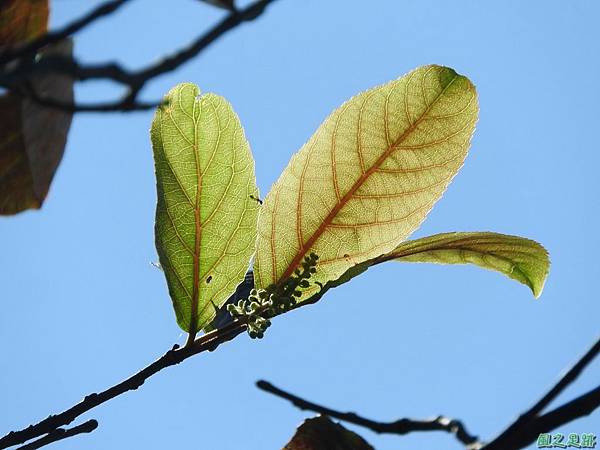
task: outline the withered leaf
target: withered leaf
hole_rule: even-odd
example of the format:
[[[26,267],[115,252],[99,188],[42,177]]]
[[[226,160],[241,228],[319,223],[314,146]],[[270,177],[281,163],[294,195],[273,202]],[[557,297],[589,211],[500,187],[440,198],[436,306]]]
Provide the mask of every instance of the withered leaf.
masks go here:
[[[47,194],[51,182],[63,155],[67,135],[72,119],[72,113],[41,105],[32,100],[21,97],[14,93],[7,93],[0,97],[0,214],[5,215],[15,214],[24,210],[40,208]],[[68,103],[73,101],[73,80],[66,76],[53,73],[32,75],[27,81],[39,96]],[[66,40],[41,50],[39,58],[55,55],[70,57],[72,52],[72,41]]]
[[[282,450],[373,450],[375,449],[357,434],[348,430],[338,423],[334,422],[326,416],[319,416],[306,420],[298,428],[292,439]]]

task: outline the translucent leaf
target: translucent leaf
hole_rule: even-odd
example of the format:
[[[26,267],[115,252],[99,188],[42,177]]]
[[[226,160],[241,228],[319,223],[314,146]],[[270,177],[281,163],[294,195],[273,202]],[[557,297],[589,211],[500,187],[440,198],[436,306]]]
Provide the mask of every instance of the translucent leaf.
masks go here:
[[[314,252],[320,257],[315,278],[320,284],[336,280],[351,267],[392,250],[418,227],[462,165],[468,149],[477,118],[478,108],[475,88],[468,79],[449,68],[437,66],[424,66],[398,79],[355,96],[330,115],[311,138],[292,159],[265,199],[259,218],[257,249],[254,269],[257,288],[280,283],[291,275],[307,254]]]
[[[534,241],[520,237],[489,232],[452,232],[440,234],[402,243],[394,250],[386,255],[376,259],[372,264],[376,264],[389,260],[408,262],[447,264],[473,264],[486,269],[499,272],[529,287],[536,298],[541,295],[549,269],[550,263],[548,254],[544,247]]]
[[[258,207],[258,193],[255,181],[254,162],[239,119],[225,99],[213,94],[199,95],[199,89],[194,84],[184,83],[172,89],[165,98],[165,104],[158,108],[152,125],[151,134],[156,168],[158,200],[155,225],[156,245],[180,327],[193,334],[211,321],[217,308],[223,304],[244,278],[254,248]]]
[[[550,263],[548,253],[544,247],[535,241],[521,237],[490,232],[448,232],[401,243],[391,252],[349,268],[343,275],[336,280],[326,283],[309,301],[316,302],[330,289],[345,283],[364,272],[370,267],[388,261],[447,264],[473,264],[483,268],[501,273],[529,287],[536,298],[541,295],[549,271]]]

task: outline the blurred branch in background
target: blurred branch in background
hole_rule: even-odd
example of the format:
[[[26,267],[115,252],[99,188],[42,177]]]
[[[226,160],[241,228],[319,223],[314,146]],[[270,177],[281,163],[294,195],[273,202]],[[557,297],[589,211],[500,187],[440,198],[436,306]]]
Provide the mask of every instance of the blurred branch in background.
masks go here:
[[[462,422],[442,416],[427,420],[400,419],[392,422],[379,422],[363,417],[351,412],[341,412],[309,401],[276,387],[267,381],[260,380],[256,383],[258,388],[289,401],[301,410],[307,410],[367,428],[377,433],[386,433],[403,435],[414,432],[433,431],[443,431],[453,434],[469,450],[517,450],[525,448],[535,442],[540,434],[549,432],[576,419],[590,414],[600,406],[600,386],[564,404],[545,414],[541,415],[544,409],[575,380],[600,352],[600,337],[596,342],[577,362],[532,408],[520,415],[518,419],[490,443],[485,444],[468,432]]]
[[[196,56],[222,36],[242,23],[256,19],[264,12],[267,6],[276,0],[260,0],[240,10],[232,9],[225,18],[186,46],[164,57],[160,61],[137,70],[131,71],[125,69],[115,62],[96,64],[81,64],[74,58],[57,56],[36,60],[33,55],[47,44],[54,43],[70,36],[96,21],[113,13],[129,0],[121,0],[107,2],[86,15],[63,28],[54,32],[50,32],[17,49],[9,49],[0,54],[0,85],[10,91],[31,99],[42,105],[72,112],[103,112],[147,110],[156,107],[159,102],[145,102],[138,99],[139,93],[147,83],[159,76],[174,70]],[[96,79],[109,80],[126,87],[126,92],[121,99],[98,103],[80,104],[43,95],[28,83],[22,82],[33,75],[54,73],[67,75],[75,80],[82,81]]]
[[[82,64],[73,57],[71,37],[97,21],[110,16],[131,0],[114,0],[105,2],[80,18],[55,31],[48,31],[49,0],[34,1],[6,0],[0,5],[0,87],[6,90],[0,97],[0,147],[4,150],[0,157],[0,215],[12,215],[28,209],[39,209],[43,204],[55,173],[61,161],[73,113],[82,111],[97,112],[136,111],[154,108],[160,101],[146,102],[139,99],[140,92],[152,80],[176,69],[199,54],[222,36],[242,23],[257,19],[274,0],[259,0],[240,10],[235,8],[232,0],[202,0],[229,11],[222,20],[184,47],[141,69],[127,70],[115,62],[92,64]],[[74,83],[88,80],[108,80],[126,88],[122,98],[94,103],[77,103],[74,99]]]
[[[103,17],[111,14],[130,0],[112,0],[104,3],[80,18],[75,20],[61,29],[54,31],[48,32],[25,44],[7,48],[0,52],[0,66],[2,66],[26,57],[33,58],[37,52],[47,45],[59,42],[81,30],[97,20]],[[0,44],[5,45],[5,43]]]

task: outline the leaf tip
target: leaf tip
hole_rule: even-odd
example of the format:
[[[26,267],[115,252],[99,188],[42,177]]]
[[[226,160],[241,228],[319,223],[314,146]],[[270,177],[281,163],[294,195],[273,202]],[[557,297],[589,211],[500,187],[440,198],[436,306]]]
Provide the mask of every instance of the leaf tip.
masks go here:
[[[535,299],[539,299],[544,289],[546,281],[548,277],[550,269],[551,263],[549,253],[545,247],[537,242],[533,241],[538,247],[541,251],[542,255],[541,261],[542,271],[541,275],[539,279],[532,289],[533,293]]]

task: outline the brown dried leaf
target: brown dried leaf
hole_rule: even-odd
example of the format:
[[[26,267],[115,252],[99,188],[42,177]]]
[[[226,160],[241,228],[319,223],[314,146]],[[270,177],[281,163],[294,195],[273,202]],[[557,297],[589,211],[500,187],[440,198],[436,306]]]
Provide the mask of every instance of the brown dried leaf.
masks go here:
[[[47,31],[49,10],[48,0],[3,0],[0,3],[0,48],[17,44],[21,44],[38,37]]]
[[[290,442],[285,446],[283,450],[375,450],[364,439],[357,434],[348,430],[339,424],[334,422],[325,416],[318,416],[307,420],[297,429],[296,433]]]
[[[72,113],[42,106],[28,99],[23,99],[11,92],[0,97],[0,215],[15,214],[27,209],[39,209],[45,198],[55,172],[62,158],[67,135],[72,117]],[[47,74],[33,77],[29,81],[39,96],[65,102],[73,102],[73,80],[65,76],[56,74]],[[70,57],[72,52],[72,42],[68,40],[49,47],[40,52],[40,57],[55,55]]]

